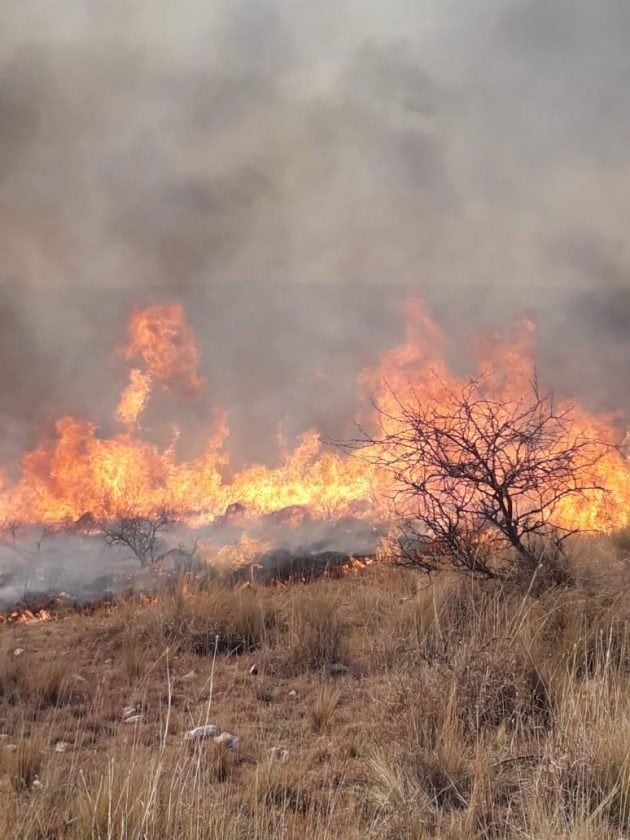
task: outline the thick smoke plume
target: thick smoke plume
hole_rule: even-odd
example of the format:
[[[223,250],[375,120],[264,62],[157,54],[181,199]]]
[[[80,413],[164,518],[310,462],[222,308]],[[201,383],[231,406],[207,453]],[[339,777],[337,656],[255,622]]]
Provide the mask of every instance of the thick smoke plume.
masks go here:
[[[355,411],[355,375],[400,334],[400,302],[411,293],[423,295],[455,335],[498,326],[515,310],[530,309],[541,322],[541,363],[548,378],[603,409],[630,408],[618,386],[630,361],[627,220],[630,216],[629,159],[630,9],[622,0],[525,0],[486,0],[473,4],[345,1],[330,5],[243,0],[216,3],[110,2],[8,3],[3,6],[0,36],[0,228],[4,247],[0,264],[1,460],[9,466],[64,412],[96,419],[105,434],[127,369],[112,362],[111,348],[123,341],[129,308],[166,300],[181,301],[199,338],[205,395],[181,410],[182,450],[195,449],[213,407],[228,408],[235,459],[275,459],[279,422],[288,441],[311,425],[337,437],[347,433]]]
[[[348,0],[329,5],[265,0],[91,2],[63,0],[54,4],[5,0],[0,28],[0,300],[0,457],[6,481],[17,478],[20,452],[35,445],[63,414],[95,421],[104,437],[115,427],[117,398],[128,381],[129,365],[147,361],[140,346],[128,359],[122,354],[130,312],[169,301],[182,305],[198,341],[200,381],[190,381],[186,400],[159,397],[119,406],[118,420],[131,425],[141,412],[144,436],[166,447],[172,420],[182,428],[177,455],[196,458],[216,409],[229,411],[231,464],[236,468],[253,460],[272,462],[309,427],[340,439],[353,430],[357,375],[402,335],[402,302],[412,294],[424,297],[452,340],[453,368],[465,370],[471,335],[505,330],[514,314],[526,311],[539,323],[538,364],[547,382],[597,410],[630,412],[626,382],[630,353],[630,250],[626,231],[630,210],[630,7],[622,0],[486,0],[470,3]],[[19,555],[6,544],[1,552],[14,577],[0,581],[0,601],[17,599],[20,589],[83,587],[96,569],[126,567],[128,558],[108,556],[97,539],[65,535],[42,543],[35,531]],[[373,534],[323,530],[321,535],[299,530],[299,545],[348,552],[372,544]],[[148,388],[162,376],[148,365],[131,376]]]

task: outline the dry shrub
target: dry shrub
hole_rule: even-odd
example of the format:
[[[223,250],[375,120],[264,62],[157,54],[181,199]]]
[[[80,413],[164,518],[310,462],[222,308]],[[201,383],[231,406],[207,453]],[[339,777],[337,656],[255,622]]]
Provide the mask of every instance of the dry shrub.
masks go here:
[[[498,595],[495,587],[489,584],[485,586],[474,580],[454,575],[445,574],[417,592],[415,596],[401,605],[397,616],[398,632],[405,640],[406,645],[415,655],[429,664],[441,661],[450,661],[463,641],[481,634],[487,639],[493,635],[491,631]]]
[[[478,732],[488,727],[496,727],[503,723],[512,728],[544,727],[548,724],[550,711],[547,687],[540,671],[506,641],[501,641],[485,649],[480,649],[474,645],[465,647],[457,659],[453,673],[460,720],[465,731]]]
[[[370,581],[370,585],[363,585],[358,588],[353,606],[354,611],[358,618],[358,623],[362,630],[369,633],[377,632],[387,620],[391,618],[392,611],[398,609],[399,598],[394,598],[392,593],[385,591]]]
[[[19,659],[15,657],[9,646],[5,643],[0,648],[0,700],[4,703],[16,703],[19,699],[22,674],[22,668]]]
[[[67,676],[67,666],[59,660],[51,660],[45,662],[32,664],[25,672],[24,677],[26,690],[36,705],[41,708],[58,706],[70,700],[71,694]]]
[[[622,681],[600,676],[577,683],[567,679],[559,696],[556,718],[555,753],[560,758],[545,765],[544,784],[552,784],[557,797],[556,807],[601,816],[621,831],[630,831],[630,683],[627,678]]]
[[[630,526],[616,531],[611,536],[611,541],[616,548],[626,554],[630,554]]]
[[[144,675],[147,669],[148,663],[148,652],[145,645],[140,638],[130,633],[124,640],[122,651],[122,658],[126,674],[131,682],[139,681]]]
[[[107,765],[99,771],[95,768],[83,775],[74,800],[70,804],[69,808],[76,836],[80,840],[99,840],[110,837],[131,838],[143,837],[141,829],[145,815],[145,807],[150,800],[151,778],[149,769],[130,757],[120,755],[111,759]]]
[[[379,809],[398,810],[406,808],[410,802],[417,802],[419,794],[417,786],[413,784],[413,779],[403,764],[392,759],[388,751],[381,749],[377,749],[367,758],[367,765],[369,788],[369,794]],[[426,809],[430,803],[427,798],[424,804]]]
[[[381,808],[395,814],[406,813],[407,819],[413,811],[422,815],[421,825],[418,829],[427,830],[434,825],[440,813],[468,808],[475,781],[475,764],[466,750],[462,748],[461,734],[456,721],[452,720],[440,732],[439,737],[432,747],[417,741],[395,742],[387,746],[376,746],[367,763],[369,790],[372,800]]]
[[[262,643],[264,637],[266,624],[270,623],[271,617],[265,609],[262,601],[253,590],[241,590],[232,597],[229,607],[235,636],[239,639],[243,649],[249,651],[254,649]]]
[[[621,673],[630,670],[630,638],[628,634],[628,612],[625,599],[618,596],[612,599],[579,593],[567,592],[554,599],[548,598],[543,604],[548,608],[544,630],[547,642],[553,644],[556,658],[560,658],[576,677],[603,673],[612,669]]]
[[[2,765],[12,787],[17,792],[31,789],[34,783],[39,777],[42,771],[43,762],[41,747],[22,737],[16,748],[10,750],[6,748],[2,750]]]
[[[190,650],[200,656],[212,655],[215,650],[239,653],[253,649],[260,645],[265,637],[267,629],[274,624],[274,615],[265,601],[256,590],[235,590],[218,584],[207,589],[192,587],[188,583],[178,588],[172,596],[160,603],[162,634],[166,641],[182,650]]]
[[[315,732],[321,732],[329,723],[337,707],[340,697],[340,693],[337,689],[326,684],[322,684],[312,705],[310,711],[311,722]]]
[[[300,770],[290,766],[270,760],[258,766],[254,775],[253,792],[254,803],[266,809],[278,809],[283,812],[288,810],[301,814],[305,814],[311,806],[312,798],[310,791],[305,787],[303,775]]]
[[[299,591],[291,601],[289,621],[289,660],[294,669],[299,671],[320,669],[342,659],[344,654],[344,634],[345,628],[340,616],[340,604],[338,591],[329,583],[309,590],[305,589]]]

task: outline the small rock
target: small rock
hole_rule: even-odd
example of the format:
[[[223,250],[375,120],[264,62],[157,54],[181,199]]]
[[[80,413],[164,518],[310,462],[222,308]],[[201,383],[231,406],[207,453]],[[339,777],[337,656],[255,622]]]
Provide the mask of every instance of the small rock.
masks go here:
[[[133,714],[123,719],[123,723],[132,725],[140,723],[143,719],[143,714]]]
[[[14,648],[13,655],[16,657],[20,656],[25,652],[24,649],[20,648],[16,648],[15,650]]]
[[[332,676],[340,676],[349,673],[349,667],[342,663],[333,663],[330,667],[329,671]]]
[[[68,742],[62,741],[58,741],[54,746],[54,751],[61,753],[65,752],[72,747]]]
[[[259,672],[258,666],[257,664],[253,664],[249,669],[249,674],[253,676],[257,675]]]
[[[106,665],[110,665],[113,664],[113,660],[112,658],[108,658],[104,660],[104,664]]]
[[[220,735],[220,729],[215,725],[209,724],[205,725],[199,726],[185,733],[184,739],[188,741],[202,741],[211,738],[215,738]]]
[[[32,783],[31,786],[31,790],[35,791],[43,789],[43,783],[37,778],[35,778]]]
[[[288,751],[284,748],[276,746],[271,748],[268,750],[269,758],[273,760],[277,760],[283,762],[287,760],[289,754]]]
[[[192,670],[183,675],[181,679],[187,681],[191,681],[195,679],[197,675],[195,671],[193,670]]]
[[[122,716],[124,720],[132,716],[139,715],[142,711],[143,706],[141,701],[137,701],[132,705],[123,709]]]
[[[293,690],[289,691],[288,696],[293,699],[297,698],[297,692],[294,688]]]

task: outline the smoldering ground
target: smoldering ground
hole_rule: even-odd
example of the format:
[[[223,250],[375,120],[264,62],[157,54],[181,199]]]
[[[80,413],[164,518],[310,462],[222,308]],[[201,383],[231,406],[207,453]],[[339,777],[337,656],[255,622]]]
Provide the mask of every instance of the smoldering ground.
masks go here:
[[[79,530],[53,531],[34,526],[23,526],[13,535],[5,535],[0,545],[0,611],[18,604],[38,608],[39,603],[69,603],[79,605],[134,592],[148,593],[177,583],[186,574],[200,575],[218,573],[228,581],[266,581],[286,578],[305,579],[349,564],[352,558],[373,558],[385,530],[376,523],[350,517],[316,520],[297,507],[268,516],[250,517],[242,521],[228,515],[212,524],[195,528],[177,524],[160,533],[155,543],[156,564],[143,568],[129,546],[107,543],[102,533],[86,533]],[[240,547],[243,538],[247,540],[247,556]]]

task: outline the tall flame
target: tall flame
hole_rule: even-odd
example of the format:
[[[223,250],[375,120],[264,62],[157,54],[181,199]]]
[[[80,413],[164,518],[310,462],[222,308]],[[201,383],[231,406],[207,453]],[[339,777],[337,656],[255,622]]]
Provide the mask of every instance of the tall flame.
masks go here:
[[[150,376],[163,381],[165,385],[177,388],[183,392],[191,394],[201,390],[202,384],[198,371],[199,353],[194,334],[187,323],[183,309],[179,304],[170,303],[149,306],[132,314],[129,325],[129,339],[123,355],[128,359],[138,357],[143,361]]]
[[[199,353],[195,337],[179,304],[153,305],[131,314],[128,342],[122,353],[130,364],[129,381],[114,412],[122,430],[109,438],[100,437],[94,423],[67,416],[57,421],[52,437],[21,457],[21,478],[13,484],[0,480],[0,521],[55,522],[78,519],[88,512],[98,517],[131,507],[141,513],[162,505],[170,507],[182,520],[198,523],[211,520],[238,502],[255,514],[269,513],[292,505],[305,505],[313,516],[339,516],[347,514],[383,515],[387,510],[391,478],[363,459],[324,449],[317,431],[309,430],[275,468],[254,465],[230,475],[229,457],[224,447],[229,433],[226,415],[218,411],[210,422],[205,449],[199,458],[181,462],[176,455],[177,435],[165,449],[140,438],[139,419],[155,386],[192,396],[204,386],[198,372]],[[406,341],[384,354],[377,366],[360,374],[360,391],[371,396],[382,411],[396,415],[396,405],[410,399],[425,401],[440,400],[445,388],[454,389],[465,380],[451,373],[445,360],[446,339],[418,301],[408,303]],[[594,481],[611,490],[604,500],[600,495],[573,500],[562,515],[579,526],[611,528],[627,524],[630,495],[629,461],[613,450],[595,467]],[[479,349],[479,370],[491,370],[496,397],[516,399],[533,375],[532,344],[536,329],[526,320],[512,337],[497,337]],[[613,442],[614,436],[611,418],[593,416],[578,407],[573,415],[580,431]]]
[[[140,415],[144,409],[147,403],[151,392],[152,382],[151,376],[134,367],[129,374],[129,383],[122,393],[116,412],[116,418],[123,424],[127,426],[132,426],[137,424]]]
[[[384,354],[376,368],[362,373],[362,380],[372,393],[379,412],[379,420],[386,434],[395,431],[401,415],[401,407],[411,404],[436,404],[448,410],[454,394],[460,393],[470,379],[453,375],[444,360],[446,341],[444,336],[427,315],[420,301],[413,300],[407,303],[407,327],[406,342]],[[569,410],[571,418],[571,436],[600,442],[610,447],[590,469],[587,484],[596,488],[606,488],[605,494],[596,489],[564,498],[556,513],[557,524],[580,530],[610,530],[630,524],[630,462],[617,445],[619,435],[615,433],[613,417],[593,415],[565,399],[556,399],[557,410]],[[508,410],[520,403],[531,390],[531,384],[536,378],[533,349],[536,325],[530,318],[523,318],[509,336],[497,334],[483,337],[477,344],[477,365],[471,375],[483,377],[488,396]]]

